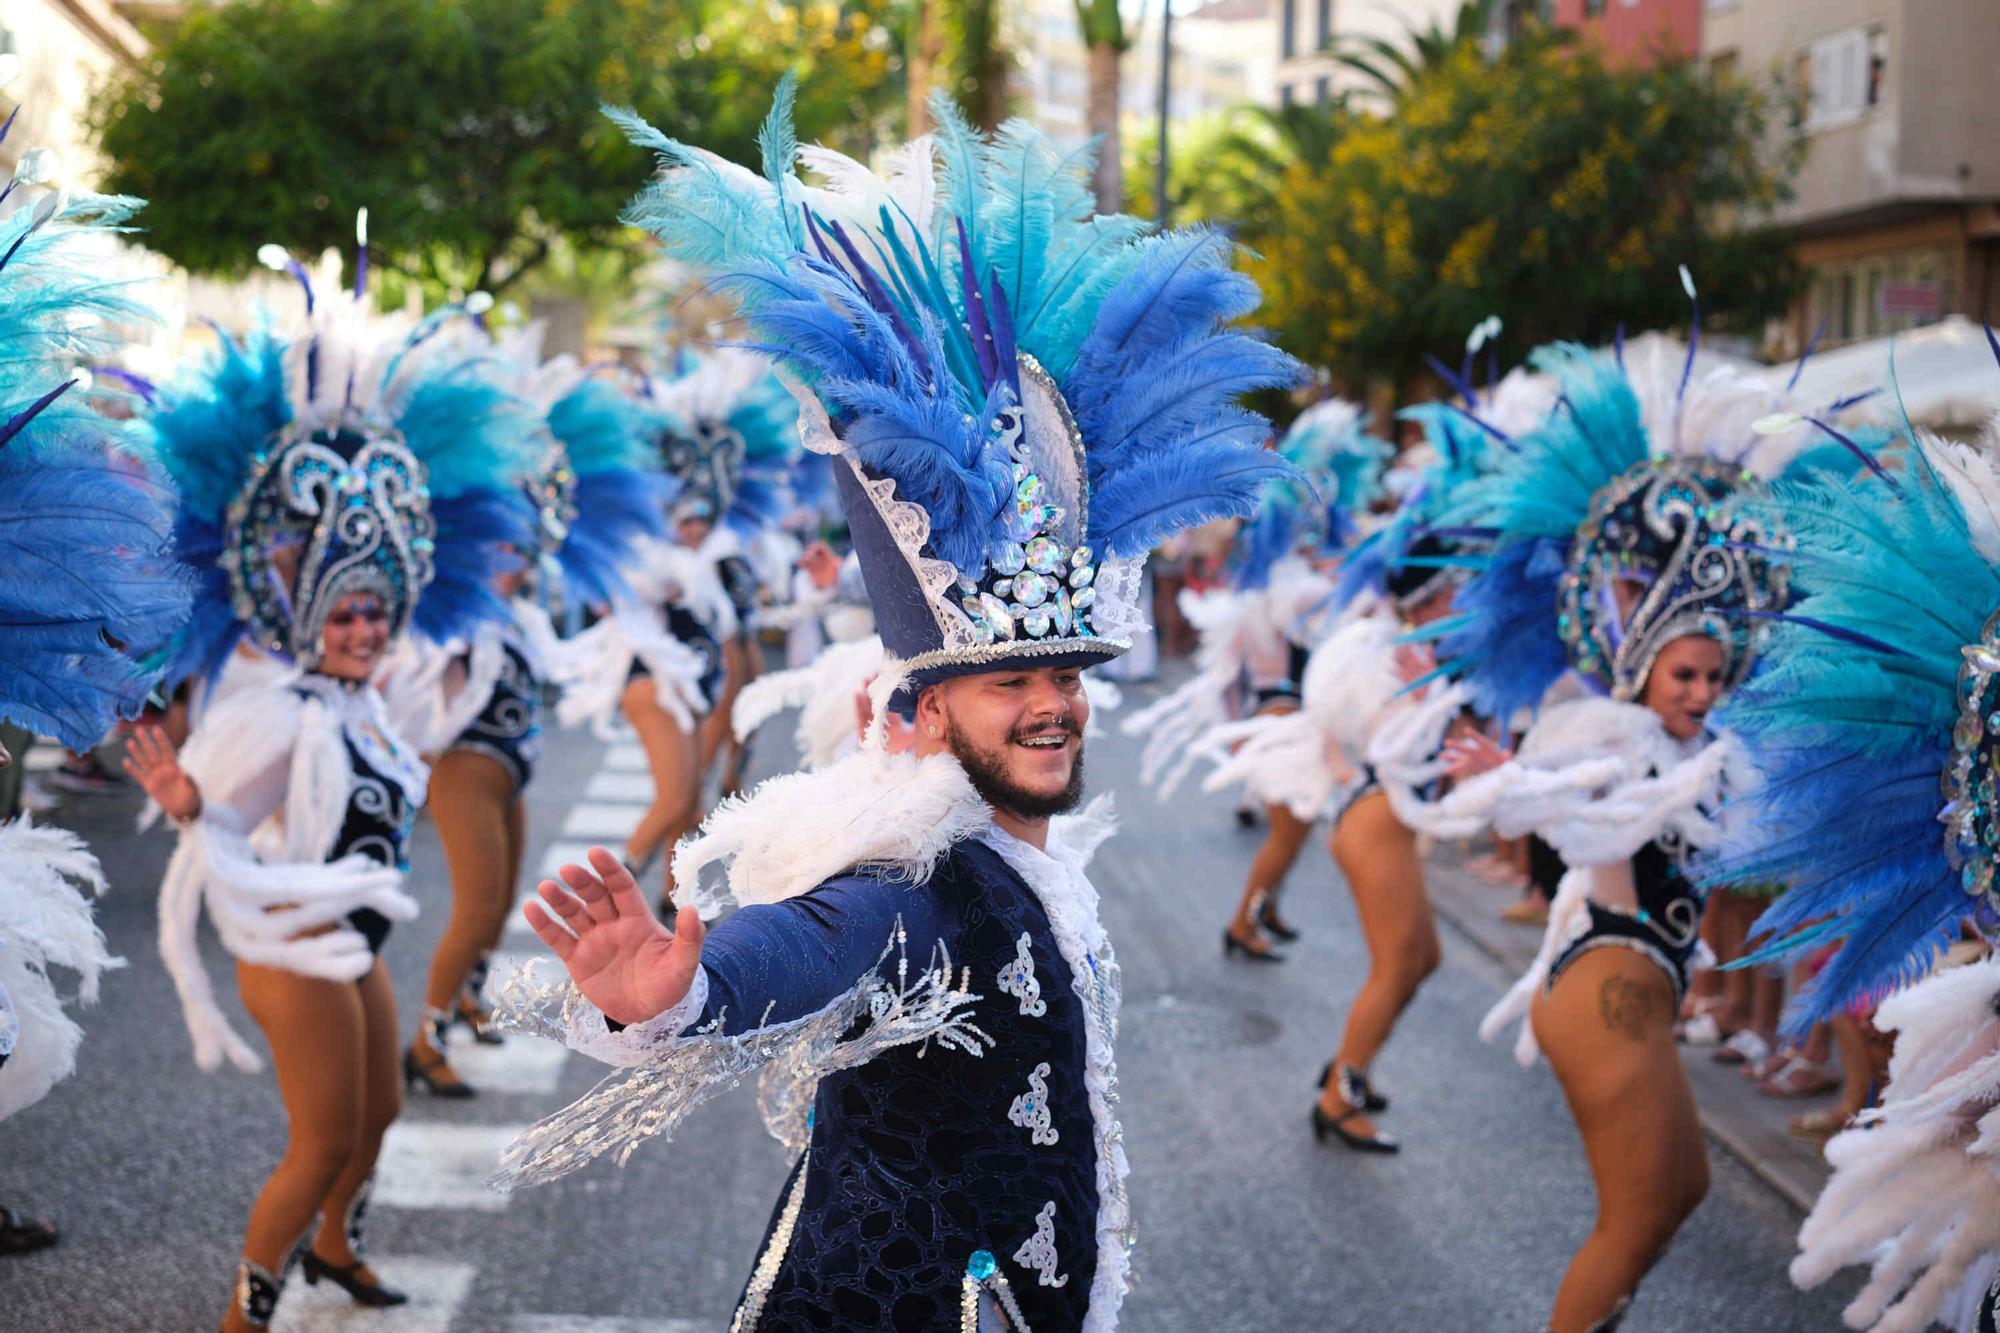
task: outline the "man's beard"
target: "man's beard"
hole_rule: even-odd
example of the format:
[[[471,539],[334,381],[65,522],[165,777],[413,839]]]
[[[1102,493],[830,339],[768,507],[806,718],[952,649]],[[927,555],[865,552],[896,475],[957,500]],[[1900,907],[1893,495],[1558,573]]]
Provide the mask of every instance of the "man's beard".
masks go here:
[[[1072,718],[1065,717],[1062,724],[1072,739],[1072,770],[1067,784],[1052,795],[1024,789],[1008,779],[1005,752],[984,751],[963,734],[947,718],[945,743],[965,772],[976,792],[993,808],[1025,820],[1039,820],[1074,810],[1081,803],[1084,780],[1082,734]],[[1018,740],[1046,732],[1045,728],[1011,732],[1004,745],[1011,746]]]

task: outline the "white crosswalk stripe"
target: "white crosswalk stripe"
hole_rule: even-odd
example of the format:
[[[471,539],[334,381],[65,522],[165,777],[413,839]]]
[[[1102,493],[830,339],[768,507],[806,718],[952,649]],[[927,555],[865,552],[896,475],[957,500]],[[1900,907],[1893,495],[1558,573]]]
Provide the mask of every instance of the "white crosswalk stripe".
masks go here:
[[[636,744],[614,744],[605,751],[603,765],[605,769],[626,772],[648,772],[649,768],[643,748]]]
[[[603,771],[592,776],[583,793],[584,799],[595,801],[623,801],[650,802],[655,788],[650,774],[643,772]]]
[[[538,878],[554,878],[559,867],[564,864],[587,864],[587,853],[590,847],[601,844],[601,840],[562,839],[550,844],[543,854],[537,873]],[[531,892],[533,886],[523,886]]]
[[[406,1116],[391,1126],[383,1141],[370,1207],[413,1209],[450,1209],[489,1212],[505,1211],[513,1196],[493,1189],[487,1183],[497,1169],[501,1150],[527,1125],[466,1125],[412,1120]]]
[[[454,1033],[448,1054],[454,1072],[481,1093],[546,1095],[556,1092],[569,1051],[559,1044],[529,1036],[510,1033],[500,1046],[480,1045],[461,1030]]]
[[[646,812],[646,805],[587,801],[578,803],[571,808],[561,828],[562,836],[569,837],[624,839],[630,835]]]

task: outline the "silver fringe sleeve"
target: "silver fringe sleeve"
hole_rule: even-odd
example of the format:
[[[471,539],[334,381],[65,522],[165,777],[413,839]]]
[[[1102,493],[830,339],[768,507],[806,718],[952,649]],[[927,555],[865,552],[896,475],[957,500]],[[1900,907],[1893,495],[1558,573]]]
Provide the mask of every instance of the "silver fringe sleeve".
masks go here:
[[[817,1081],[830,1072],[858,1066],[893,1047],[933,1043],[978,1057],[993,1045],[992,1038],[972,1022],[970,1007],[984,997],[971,992],[969,968],[956,976],[943,943],[933,949],[931,965],[911,976],[901,921],[876,964],[847,992],[818,1012],[784,1023],[767,1023],[735,1036],[723,1034],[724,1014],[695,1031],[661,1043],[647,1062],[610,1075],[579,1100],[530,1127],[508,1146],[491,1184],[502,1191],[544,1183],[566,1176],[606,1152],[621,1166],[644,1141],[670,1132],[697,1106],[763,1068],[758,1097],[768,1128],[790,1152],[802,1151],[808,1139],[808,1115]],[[548,980],[530,966],[494,985],[495,1017],[506,1030],[563,1041],[581,1010],[594,1010],[565,976]],[[895,981],[884,980],[881,965],[896,953]]]

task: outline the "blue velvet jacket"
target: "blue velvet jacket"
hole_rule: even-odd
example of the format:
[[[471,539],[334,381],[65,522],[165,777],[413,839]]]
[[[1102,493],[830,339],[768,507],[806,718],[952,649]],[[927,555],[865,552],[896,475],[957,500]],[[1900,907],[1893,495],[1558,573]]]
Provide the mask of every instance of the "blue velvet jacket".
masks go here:
[[[809,1143],[780,1199],[733,1327],[744,1329],[936,1330],[961,1327],[966,1273],[994,1264],[1029,1328],[1041,1333],[1082,1326],[1098,1265],[1098,1159],[1116,1144],[1101,1141],[1086,1088],[1087,1024],[1106,1021],[1088,1000],[1097,976],[1078,981],[1060,950],[1043,904],[1022,876],[985,841],[956,843],[924,884],[910,885],[864,871],[843,875],[788,901],[744,908],[713,931],[703,949],[709,989],[702,1013],[687,1029],[737,1034],[806,1017],[836,1002],[873,968],[893,983],[898,955],[882,948],[900,933],[913,964],[939,944],[980,997],[971,1018],[992,1043],[982,1056],[913,1042],[820,1078],[813,1101]]]

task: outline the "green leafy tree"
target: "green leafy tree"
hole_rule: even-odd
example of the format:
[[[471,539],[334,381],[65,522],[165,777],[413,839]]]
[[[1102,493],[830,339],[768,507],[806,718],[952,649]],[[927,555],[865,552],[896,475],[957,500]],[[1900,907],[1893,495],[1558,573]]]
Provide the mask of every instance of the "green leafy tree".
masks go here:
[[[1704,312],[1725,327],[1751,328],[1784,308],[1796,282],[1785,237],[1759,224],[1784,197],[1800,151],[1797,132],[1784,126],[1775,90],[1712,83],[1689,61],[1633,70],[1610,70],[1593,52],[1544,41],[1519,41],[1490,59],[1475,41],[1459,41],[1435,67],[1417,72],[1392,114],[1351,116],[1324,153],[1286,167],[1272,226],[1249,265],[1266,292],[1263,319],[1292,352],[1348,378],[1379,374],[1404,387],[1416,377],[1425,353],[1453,349],[1474,323],[1496,312],[1506,319],[1503,359],[1558,337],[1604,342],[1620,322],[1633,329],[1676,326],[1689,315],[1675,267],[1687,263],[1702,287]]]
[[[632,105],[667,132],[753,162],[755,129],[781,72],[795,66],[803,74],[798,114],[802,134],[864,146],[875,122],[898,96],[889,0],[744,5],[716,0],[416,0],[241,0],[190,10],[138,68],[115,74],[96,102],[93,130],[109,163],[107,188],[148,198],[145,242],[195,272],[241,273],[261,242],[277,241],[305,254],[350,243],[355,209],[371,209],[371,261],[431,291],[507,290],[561,249],[584,252],[632,245],[617,216],[649,164],[598,111],[602,102]]]

